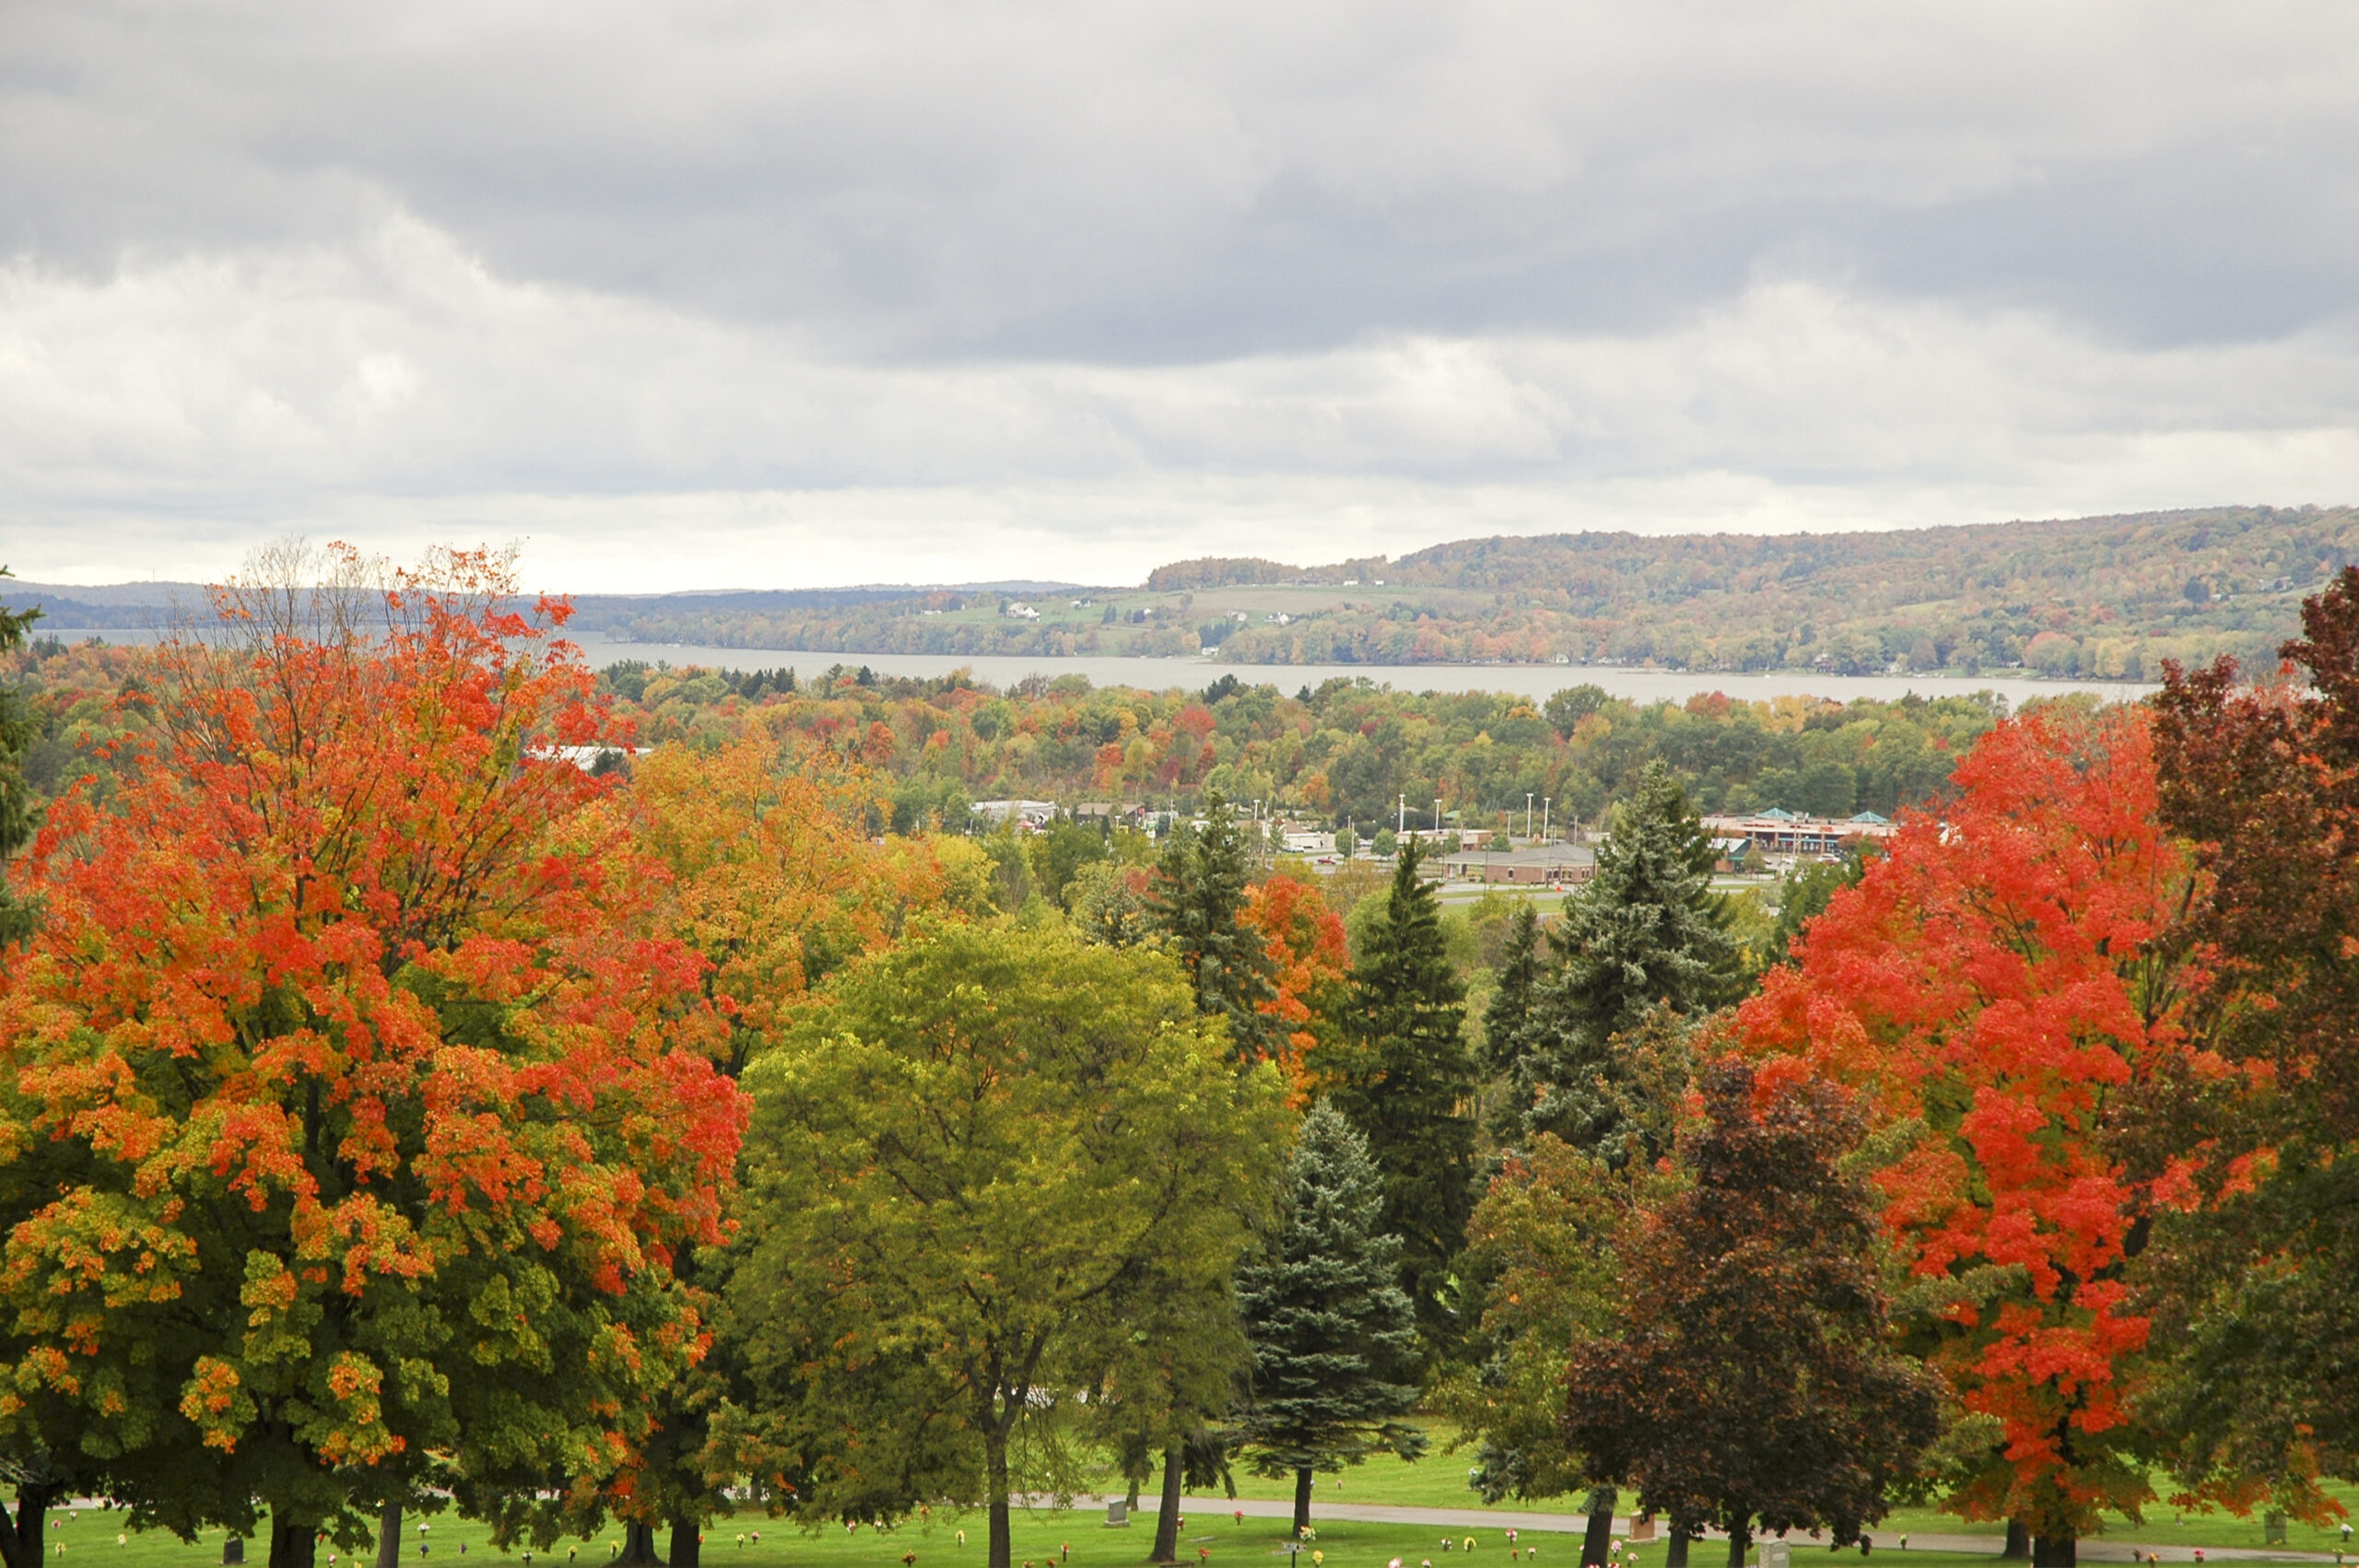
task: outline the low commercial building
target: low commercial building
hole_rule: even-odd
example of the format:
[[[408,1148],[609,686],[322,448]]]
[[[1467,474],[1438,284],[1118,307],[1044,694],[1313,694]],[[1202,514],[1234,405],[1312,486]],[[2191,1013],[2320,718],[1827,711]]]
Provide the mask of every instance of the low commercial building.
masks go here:
[[[1748,815],[1711,814],[1702,818],[1704,832],[1729,847],[1739,859],[1752,848],[1769,857],[1809,857],[1842,855],[1860,843],[1886,839],[1897,831],[1896,825],[1876,813],[1865,812],[1845,819],[1806,817],[1777,808]]]
[[[1509,850],[1462,849],[1445,856],[1442,862],[1449,880],[1553,887],[1577,885],[1595,874],[1595,853],[1588,847],[1556,843]]]

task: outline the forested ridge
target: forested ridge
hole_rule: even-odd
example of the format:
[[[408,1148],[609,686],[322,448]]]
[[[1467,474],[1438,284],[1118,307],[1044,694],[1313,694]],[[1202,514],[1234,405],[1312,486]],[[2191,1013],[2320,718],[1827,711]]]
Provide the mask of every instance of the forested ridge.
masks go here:
[[[1207,559],[1157,569],[1146,590],[1034,595],[1038,622],[1008,615],[1008,594],[955,591],[804,611],[705,611],[673,603],[607,618],[588,600],[586,626],[645,639],[854,652],[1175,655],[1215,645],[1226,661],[1246,663],[1614,662],[1702,670],[1948,671],[1968,674],[2020,667],[2055,675],[2155,680],[2166,657],[2195,664],[2223,654],[2260,657],[2296,629],[2299,601],[2359,555],[2359,509],[2229,509],[1903,531],[1787,535],[1637,535],[1604,532],[1470,540],[1437,545],[1391,562],[1372,557],[1309,570],[1267,561]]]

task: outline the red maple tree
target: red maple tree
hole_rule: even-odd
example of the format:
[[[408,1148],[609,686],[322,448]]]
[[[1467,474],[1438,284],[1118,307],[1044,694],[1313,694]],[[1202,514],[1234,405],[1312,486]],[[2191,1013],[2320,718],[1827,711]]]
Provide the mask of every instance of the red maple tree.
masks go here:
[[[700,1330],[669,1268],[679,1248],[716,1241],[745,1107],[709,1058],[719,1038],[690,949],[640,930],[642,867],[612,815],[581,810],[610,787],[554,748],[600,739],[588,673],[556,633],[564,605],[517,606],[502,560],[461,553],[381,580],[346,551],[320,590],[290,572],[220,593],[226,639],[182,638],[158,650],[133,698],[144,714],[108,793],[78,789],[56,804],[24,870],[42,919],[29,946],[0,960],[0,1175],[14,1221],[0,1254],[0,1422],[55,1449],[112,1454],[103,1483],[147,1523],[252,1530],[257,1497],[271,1508],[274,1564],[307,1564],[322,1533],[356,1546],[417,1485],[430,1450],[464,1499],[517,1524],[552,1500],[588,1506],[629,1464],[653,1390],[698,1351]]]
[[[2120,708],[2094,718],[2052,708],[1999,725],[1956,768],[1957,797],[1936,816],[1912,815],[1859,885],[1841,891],[1797,945],[1798,967],[1776,970],[1739,1015],[1738,1035],[1750,1050],[1865,1090],[1907,1147],[1880,1175],[1887,1224],[1905,1248],[1937,1327],[1930,1354],[1969,1410],[1996,1424],[1994,1462],[1966,1480],[1952,1504],[1970,1515],[2027,1521],[2048,1562],[2064,1562],[2102,1509],[2134,1507],[2151,1495],[2144,1465],[2131,1456],[2129,1402],[2150,1330],[2122,1276],[2154,1215],[2243,1179],[2242,1169],[2210,1169],[2201,1148],[2142,1161],[2114,1134],[2155,1082],[2227,1076],[2226,1063],[2191,1042],[2182,1024],[2187,976],[2154,942],[2189,873],[2181,853],[2157,825],[2154,758],[2146,715]]]

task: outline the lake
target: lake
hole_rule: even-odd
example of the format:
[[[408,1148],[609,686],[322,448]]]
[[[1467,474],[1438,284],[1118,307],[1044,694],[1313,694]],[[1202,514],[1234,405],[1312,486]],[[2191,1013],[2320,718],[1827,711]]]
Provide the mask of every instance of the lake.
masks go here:
[[[1288,693],[1337,677],[1363,678],[1408,692],[1502,692],[1536,699],[1585,682],[1641,704],[1719,691],[1731,697],[1759,700],[1780,695],[1823,696],[1844,702],[1860,696],[1894,699],[1914,692],[1930,696],[1994,691],[2015,706],[2033,698],[2086,690],[2109,700],[2132,700],[2158,688],[2138,683],[1915,675],[1848,676],[1795,672],[1750,674],[1589,665],[1269,665],[1227,663],[1216,658],[1055,657],[851,653],[727,649],[686,645],[583,641],[584,657],[593,667],[628,660],[743,670],[788,667],[804,679],[839,663],[852,670],[863,665],[883,675],[934,677],[965,668],[979,681],[1004,688],[1029,675],[1082,674],[1097,686],[1125,685],[1148,689],[1199,688],[1229,673],[1249,685],[1274,685]]]
[[[936,677],[965,668],[980,682],[1004,688],[1030,675],[1082,674],[1097,686],[1124,685],[1153,690],[1202,687],[1228,672],[1249,685],[1271,684],[1290,692],[1336,677],[1361,678],[1410,692],[1501,692],[1538,700],[1584,682],[1636,702],[1679,701],[1709,691],[1753,701],[1791,694],[1848,701],[1857,697],[1895,699],[1915,692],[1928,697],[1994,691],[2014,707],[2035,698],[2084,690],[2108,700],[2134,700],[2159,688],[2148,683],[2036,679],[2011,676],[1873,675],[1857,676],[1785,671],[1755,674],[1590,665],[1268,665],[1226,663],[1215,657],[1158,658],[898,654],[741,649],[584,639],[583,656],[593,668],[622,661],[743,670],[791,668],[806,679],[838,664],[897,676]],[[145,643],[160,635],[150,628],[123,628],[56,633],[69,642],[97,636],[116,642]]]

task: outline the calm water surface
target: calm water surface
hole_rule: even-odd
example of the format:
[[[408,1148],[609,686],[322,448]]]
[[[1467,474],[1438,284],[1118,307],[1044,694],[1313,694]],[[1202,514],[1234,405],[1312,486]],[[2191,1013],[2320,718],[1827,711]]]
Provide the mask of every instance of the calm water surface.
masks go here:
[[[1227,663],[1215,657],[1163,658],[898,654],[742,649],[583,639],[582,653],[593,668],[624,661],[739,670],[791,668],[805,679],[838,664],[898,676],[935,677],[964,668],[979,682],[1005,689],[1027,676],[1084,675],[1095,685],[1198,689],[1227,672],[1249,685],[1273,685],[1289,693],[1336,677],[1367,680],[1408,692],[1500,692],[1537,699],[1584,682],[1638,703],[1684,699],[1708,691],[1754,701],[1788,694],[1847,701],[1858,697],[1895,699],[1915,692],[1928,697],[1993,691],[2013,704],[2083,690],[2109,700],[2133,700],[2158,688],[2148,683],[1915,675],[1850,676],[1792,672],[1749,674],[1602,666],[1424,664],[1420,665],[1269,665]],[[149,629],[58,633],[70,642],[95,636],[119,642],[147,642],[158,635]]]

